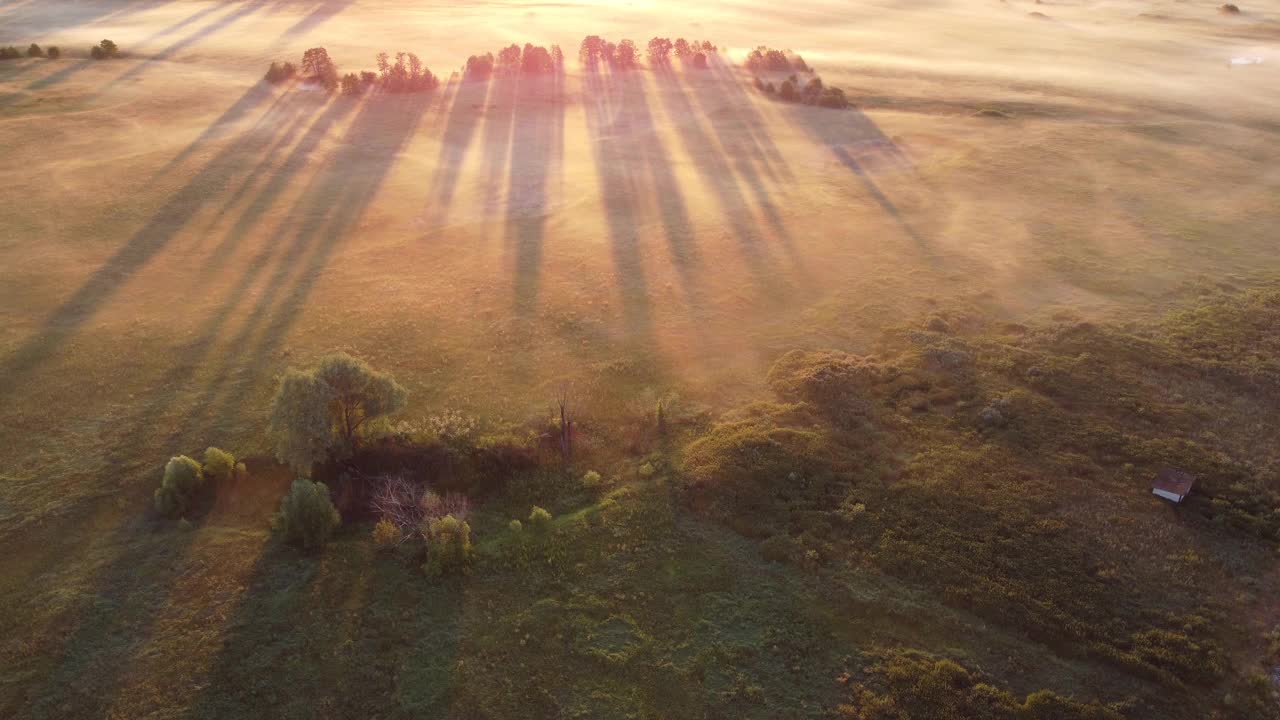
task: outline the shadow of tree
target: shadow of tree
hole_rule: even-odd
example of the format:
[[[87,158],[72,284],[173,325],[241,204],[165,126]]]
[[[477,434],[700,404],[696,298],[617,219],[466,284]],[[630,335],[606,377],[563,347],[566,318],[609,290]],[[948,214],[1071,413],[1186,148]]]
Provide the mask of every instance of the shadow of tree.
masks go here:
[[[542,248],[548,214],[548,191],[552,173],[560,173],[562,160],[565,104],[563,71],[547,76],[526,75],[520,78],[512,131],[510,164],[507,181],[505,224],[506,243],[514,248],[514,300],[517,313],[528,315],[536,309],[542,258]]]
[[[136,232],[43,322],[39,330],[4,361],[0,375],[0,397],[8,394],[34,370],[54,353],[134,275],[181,231],[216,193],[214,189],[229,182],[249,166],[254,153],[270,143],[274,133],[247,133],[221,150],[163,205],[155,211],[151,219]],[[271,94],[256,85],[228,113],[245,114]]]

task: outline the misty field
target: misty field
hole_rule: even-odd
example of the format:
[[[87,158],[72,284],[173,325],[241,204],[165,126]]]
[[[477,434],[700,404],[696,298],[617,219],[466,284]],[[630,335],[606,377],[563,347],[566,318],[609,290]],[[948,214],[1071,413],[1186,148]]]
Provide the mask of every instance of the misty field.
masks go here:
[[[1280,357],[1280,2],[1260,0],[1228,13],[1213,3],[1175,0],[718,3],[413,3],[388,0],[10,0],[0,5],[0,43],[25,52],[0,62],[0,712],[4,717],[1153,718],[1265,718],[1280,714]],[[468,575],[425,577],[412,551],[380,551],[353,480],[326,465],[343,521],[323,552],[294,549],[269,524],[293,477],[268,429],[281,377],[338,351],[360,358],[408,390],[379,440],[465,454],[475,561]],[[440,80],[429,92],[328,92],[313,82],[264,82],[267,67],[324,46],[342,73],[376,70],[378,52],[413,51]],[[152,507],[167,459],[230,448],[248,476],[178,523]],[[716,43],[704,67],[688,62],[593,69],[577,58],[587,35],[636,41],[684,35]],[[760,45],[793,50],[853,104],[844,110],[784,101],[760,88],[785,76],[747,70],[746,53]],[[545,74],[464,75],[464,61],[515,43],[562,46],[564,66]],[[1196,473],[1200,493],[1176,508],[1150,497],[1149,478],[1168,465]],[[532,458],[493,477],[492,448],[511,446]],[[568,396],[578,425],[566,430],[555,407]],[[103,38],[119,45],[119,58],[89,56]],[[30,43],[61,48],[61,57],[26,56]]]

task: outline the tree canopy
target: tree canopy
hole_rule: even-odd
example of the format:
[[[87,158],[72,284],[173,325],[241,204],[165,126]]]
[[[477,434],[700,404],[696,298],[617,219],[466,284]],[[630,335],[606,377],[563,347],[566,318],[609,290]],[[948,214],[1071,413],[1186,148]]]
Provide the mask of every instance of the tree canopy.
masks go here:
[[[271,419],[271,431],[275,439],[277,457],[300,472],[308,474],[314,463],[328,459],[339,461],[348,458],[359,446],[360,440],[370,421],[402,409],[407,399],[407,391],[388,374],[376,371],[363,361],[342,352],[323,357],[314,369],[307,371],[291,369],[283,377],[274,401]]]

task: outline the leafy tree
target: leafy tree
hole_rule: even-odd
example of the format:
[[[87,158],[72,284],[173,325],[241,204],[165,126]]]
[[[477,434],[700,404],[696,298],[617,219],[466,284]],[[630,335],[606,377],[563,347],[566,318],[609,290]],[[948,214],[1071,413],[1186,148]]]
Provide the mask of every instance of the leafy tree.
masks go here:
[[[694,54],[692,62],[694,68],[699,69],[708,69],[708,62],[706,54],[702,52],[698,52]]]
[[[29,47],[26,53],[28,57],[44,57],[45,54],[38,44],[32,43]]]
[[[521,72],[533,74],[554,72],[556,63],[546,48],[535,46],[531,44],[525,44],[521,60]]]
[[[460,572],[465,574],[469,569],[472,555],[471,530],[469,524],[450,515],[430,521],[423,534],[428,538],[429,545],[427,562],[423,568],[428,574],[436,576]]]
[[[119,56],[119,48],[112,40],[105,39],[99,42],[99,46],[106,58],[114,58]]]
[[[601,37],[594,35],[585,37],[580,46],[579,55],[580,62],[589,67],[593,67],[600,61],[605,59],[605,51],[607,43]]]
[[[669,56],[674,46],[671,40],[667,38],[661,38],[655,37],[648,42],[647,49],[647,53],[649,62],[654,65],[665,64],[669,61]]]
[[[49,46],[46,51],[46,54],[49,59],[56,59],[60,58],[61,54],[61,49],[57,46]]]
[[[558,45],[554,44],[550,48],[550,52],[551,58],[556,68],[562,67],[564,62],[564,56],[561,49]]]
[[[491,52],[484,55],[478,56],[473,55],[468,58],[464,72],[464,77],[468,79],[481,80],[489,78],[492,74],[494,65],[494,58]]]
[[[675,42],[673,46],[674,53],[678,58],[685,59],[691,56],[694,51],[687,40],[683,38],[678,38]]]
[[[282,501],[280,511],[273,517],[272,528],[283,534],[287,541],[309,549],[324,545],[341,522],[340,515],[332,503],[327,486],[304,478],[299,478],[293,482],[289,491]]]
[[[363,90],[363,86],[359,77],[354,73],[348,73],[342,77],[341,84],[341,92],[346,95],[359,95]]]
[[[194,499],[203,482],[202,469],[200,464],[184,454],[170,459],[165,467],[161,486],[154,492],[154,500],[157,511],[164,515],[171,517],[180,516],[189,510]]]
[[[318,83],[331,90],[338,86],[338,72],[336,64],[332,61],[325,48],[319,47],[309,49],[304,52],[301,64],[301,68],[304,78]]]
[[[617,67],[627,69],[633,68],[638,66],[638,51],[636,46],[632,40],[623,39],[617,46],[615,53],[613,62]]]
[[[6,47],[0,47],[0,60],[21,58],[21,53],[16,47],[8,46]]]
[[[789,101],[795,101],[799,99],[795,84],[789,79],[781,84],[779,88],[779,97],[784,100]]]
[[[308,473],[314,464],[327,458],[338,461],[348,458],[359,446],[361,435],[368,422],[401,409],[407,400],[407,391],[388,374],[373,370],[367,363],[344,353],[323,356],[316,368],[306,372],[293,369],[287,370],[274,400],[270,429],[275,438],[277,458],[301,472]]]
[[[521,48],[515,43],[500,50],[497,56],[497,63],[499,68],[505,72],[513,72],[520,67],[521,59]]]

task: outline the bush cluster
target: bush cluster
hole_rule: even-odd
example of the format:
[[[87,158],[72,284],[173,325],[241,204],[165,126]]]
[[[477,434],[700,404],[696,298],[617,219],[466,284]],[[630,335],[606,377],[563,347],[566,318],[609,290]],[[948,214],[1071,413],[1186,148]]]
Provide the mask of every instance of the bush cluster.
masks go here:
[[[110,40],[104,39],[97,45],[90,48],[90,57],[97,60],[110,59],[119,57],[120,53],[118,46]]]
[[[291,62],[272,62],[264,77],[267,82],[274,84],[279,84],[292,79],[297,75],[297,69]]]
[[[843,90],[837,87],[825,85],[816,74],[803,83],[797,74],[793,73],[776,87],[772,82],[763,80],[758,76],[753,78],[753,86],[766,94],[775,95],[783,101],[801,103],[829,108],[842,109],[849,107],[850,103]]]
[[[745,63],[746,68],[754,72],[810,72],[810,68],[800,56],[789,50],[776,50],[764,46],[760,46],[748,54]]]
[[[160,514],[175,518],[183,516],[193,509],[201,492],[206,488],[214,488],[248,476],[244,463],[238,463],[232,453],[210,446],[205,451],[202,464],[187,456],[182,455],[171,458],[165,467],[160,487],[153,494],[156,509]]]
[[[14,59],[18,59],[24,56],[34,58],[39,58],[46,57],[50,59],[58,59],[61,55],[60,49],[56,46],[51,46],[46,49],[42,49],[38,44],[33,43],[27,49],[25,53],[18,48],[13,46],[0,47],[0,60]]]

